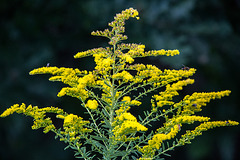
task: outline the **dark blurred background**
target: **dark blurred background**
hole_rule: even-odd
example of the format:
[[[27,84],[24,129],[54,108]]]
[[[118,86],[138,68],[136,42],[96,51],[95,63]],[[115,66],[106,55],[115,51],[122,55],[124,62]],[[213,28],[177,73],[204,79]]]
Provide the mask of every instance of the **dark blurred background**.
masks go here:
[[[32,104],[40,107],[57,106],[68,112],[78,113],[82,111],[80,104],[76,99],[70,97],[56,98],[57,92],[64,86],[60,83],[52,83],[47,80],[49,76],[29,76],[28,72],[35,68],[46,66],[49,62],[50,66],[69,67],[91,70],[94,66],[92,58],[74,59],[73,55],[80,51],[107,45],[107,39],[90,36],[91,31],[105,29],[115,14],[127,8],[132,7],[138,10],[140,14],[140,20],[128,20],[126,28],[126,33],[129,38],[127,42],[132,42],[146,44],[147,50],[156,49],[180,49],[181,55],[173,57],[151,57],[144,60],[165,68],[173,68],[180,69],[183,65],[196,68],[195,83],[188,89],[192,92],[197,91],[216,91],[228,89],[232,91],[231,95],[220,100],[213,101],[207,106],[202,114],[210,117],[214,120],[235,120],[239,121],[240,105],[239,99],[240,95],[239,73],[240,65],[240,0],[210,0],[206,1],[188,0],[62,0],[0,0],[0,109],[1,113],[13,104],[20,103]],[[65,144],[54,139],[54,135],[50,133],[45,134],[40,130],[31,130],[32,118],[14,114],[15,115],[0,120],[0,160],[15,160],[19,159],[30,160],[70,160],[74,159],[72,150],[63,151]],[[235,160],[240,159],[239,147],[240,143],[240,130],[238,125],[237,127],[218,128],[207,132],[194,140],[192,144],[177,148],[170,153],[175,160]]]

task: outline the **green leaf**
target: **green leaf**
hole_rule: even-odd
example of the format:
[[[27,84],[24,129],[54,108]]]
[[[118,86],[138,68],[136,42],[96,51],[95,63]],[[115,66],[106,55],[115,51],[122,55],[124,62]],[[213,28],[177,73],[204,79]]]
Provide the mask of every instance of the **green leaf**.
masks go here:
[[[71,146],[69,145],[65,147],[64,150],[66,150]]]
[[[103,141],[107,141],[109,140],[105,137],[95,136],[91,135],[90,137],[97,140]]]
[[[105,84],[109,87],[113,87],[110,85],[109,85],[105,80],[104,83]]]

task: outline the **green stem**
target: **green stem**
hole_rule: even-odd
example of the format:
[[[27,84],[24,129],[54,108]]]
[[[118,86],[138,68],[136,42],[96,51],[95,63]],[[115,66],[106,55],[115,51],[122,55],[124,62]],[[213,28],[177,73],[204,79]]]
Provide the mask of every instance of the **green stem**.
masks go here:
[[[155,156],[154,155],[153,159],[158,157],[163,154],[167,155],[165,153],[169,151],[175,149],[173,148],[183,145],[179,143],[178,143],[174,145],[173,146],[166,149],[161,152]]]
[[[68,140],[69,145],[73,147],[73,148],[77,148],[78,153],[82,154],[80,155],[85,159],[83,160],[87,160],[90,158],[86,157],[88,156],[84,154],[81,150],[79,146],[69,141]],[[50,130],[53,132],[58,136],[64,139],[65,139],[65,137],[57,132],[57,130],[53,129],[55,130]]]
[[[91,117],[91,118],[93,122],[95,127],[96,127],[97,131],[101,138],[105,137],[106,136],[102,135],[101,131],[99,129],[98,125],[97,125],[95,120],[90,110],[86,107],[86,109]],[[103,141],[104,144],[106,148],[108,148],[106,143]],[[86,105],[83,100],[82,102],[84,105],[85,106]]]
[[[112,101],[112,105],[110,109],[110,123],[112,126],[112,124],[114,120],[114,112],[116,103],[115,96],[116,92],[114,86],[115,79],[114,78],[110,79],[112,80],[110,95],[111,94]],[[116,52],[115,54],[116,50],[116,45],[113,45],[113,59],[114,63],[112,65],[112,71],[113,71],[112,75],[116,74],[116,67],[115,69],[116,65],[115,67],[116,59]]]
[[[111,77],[112,78],[111,81],[111,87],[110,92],[112,103],[111,107],[110,108],[110,112],[109,110],[110,114],[109,120],[110,122],[111,128],[109,128],[109,142],[109,146],[107,150],[108,151],[106,155],[106,159],[109,159],[110,160],[110,155],[112,155],[113,139],[110,138],[111,137],[113,136],[112,129],[113,129],[112,127],[114,120],[114,113],[116,106],[115,108],[116,102],[115,97],[116,91],[115,93],[114,83],[115,79]],[[116,55],[115,50],[116,50],[116,46],[114,43],[113,48],[113,59],[112,70],[112,74],[113,76],[116,72],[115,64],[116,59]],[[110,81],[109,78],[108,81]]]
[[[145,125],[151,122],[152,121],[153,121],[161,117],[163,117],[163,116],[168,114],[169,113],[170,113],[179,108],[180,107],[174,107],[176,108],[171,108],[165,112],[160,114],[161,115],[158,115],[151,119],[149,119],[147,118],[151,117],[151,115],[155,112],[152,112],[146,117],[145,118],[141,123],[143,124],[141,125]],[[148,122],[145,122],[146,121]]]

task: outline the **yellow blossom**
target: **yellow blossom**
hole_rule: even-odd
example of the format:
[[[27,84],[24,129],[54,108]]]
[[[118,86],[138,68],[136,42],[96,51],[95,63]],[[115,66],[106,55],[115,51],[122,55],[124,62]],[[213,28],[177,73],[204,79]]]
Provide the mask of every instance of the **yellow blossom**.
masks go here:
[[[116,126],[113,130],[113,132],[116,137],[120,136],[120,137],[127,134],[133,133],[139,131],[147,131],[147,128],[136,121],[129,120],[125,120],[121,125]]]
[[[77,118],[77,115],[70,114],[64,118],[64,124],[70,123],[75,119]]]
[[[156,108],[161,107],[165,105],[172,105],[175,103],[173,102],[172,101],[173,97],[178,95],[178,90],[182,90],[183,88],[183,86],[185,86],[189,84],[191,84],[195,81],[191,79],[187,79],[185,80],[179,81],[170,85],[171,84],[166,85],[166,90],[161,92],[160,91],[158,95],[154,95],[153,97],[156,101],[157,102],[157,106],[152,106],[154,111],[156,111]]]
[[[190,143],[190,140],[194,139],[197,136],[202,135],[202,132],[216,127],[229,126],[239,125],[239,123],[234,121],[229,120],[227,121],[218,121],[206,122],[202,123],[193,130],[191,131],[186,131],[186,133],[182,135],[180,140],[179,141],[180,144],[183,145],[186,143]]]
[[[78,52],[74,57],[75,58],[80,58],[88,56],[95,54],[103,53],[107,54],[109,50],[109,48],[105,48],[99,47],[101,48],[96,48],[86,51],[82,52]]]
[[[191,95],[191,96],[189,95],[185,96],[183,100],[178,103],[174,104],[174,107],[178,107],[184,104],[183,111],[182,109],[182,114],[186,114],[189,115],[193,114],[202,110],[201,107],[201,106],[205,106],[210,100],[218,98],[219,99],[224,96],[228,96],[229,95],[231,91],[227,90],[225,91],[215,92],[211,92],[207,93],[207,92],[198,93],[196,92]]]
[[[131,99],[132,98],[128,96],[124,96],[122,100],[122,101],[126,101],[126,103],[130,103]]]
[[[98,105],[98,102],[95,100],[88,100],[86,104],[86,108],[87,106],[88,108],[93,110],[97,109]]]
[[[148,141],[148,145],[150,145],[145,147],[148,147],[159,149],[160,148],[163,141],[166,140],[172,139],[172,138],[176,136],[176,135],[179,131],[179,129],[178,125],[174,125],[176,126],[172,126],[174,127],[170,129],[172,130],[167,134],[155,134],[152,139]]]
[[[132,121],[137,121],[136,116],[135,118],[132,114],[128,113],[124,113],[122,114],[117,118],[121,121],[127,120]]]
[[[20,113],[21,113],[27,116],[30,116],[34,118],[33,125],[32,124],[32,129],[35,129],[44,128],[44,133],[46,133],[50,131],[51,130],[55,130],[55,126],[52,124],[52,120],[48,117],[46,119],[46,113],[51,113],[64,114],[63,110],[55,107],[47,107],[40,109],[36,106],[29,105],[27,108],[24,103],[20,104],[22,105],[16,104],[12,106],[1,114],[0,117],[5,117],[9,115],[15,113],[13,112]]]
[[[131,64],[132,62],[133,64],[134,60],[129,54],[125,54],[121,56],[118,56],[123,60]]]
[[[116,75],[111,76],[116,79],[123,79],[124,82],[127,82],[133,79],[133,77],[130,73],[126,71],[122,71],[122,72],[114,74]]]

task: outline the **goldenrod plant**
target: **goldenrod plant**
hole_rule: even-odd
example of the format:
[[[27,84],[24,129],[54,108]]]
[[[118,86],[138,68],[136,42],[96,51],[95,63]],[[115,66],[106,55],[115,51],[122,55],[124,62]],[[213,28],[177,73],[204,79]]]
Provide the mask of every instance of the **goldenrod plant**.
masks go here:
[[[196,92],[190,95],[186,95],[182,100],[178,101],[173,97],[178,96],[183,87],[194,83],[194,80],[189,78],[196,72],[196,69],[185,67],[181,69],[166,69],[162,70],[155,66],[150,64],[142,64],[134,63],[135,58],[143,58],[149,56],[174,56],[179,54],[179,50],[157,50],[145,51],[145,45],[132,43],[122,43],[128,37],[122,34],[125,32],[125,21],[131,18],[139,19],[137,10],[129,8],[116,15],[111,23],[107,24],[112,28],[101,31],[92,32],[92,35],[105,37],[109,39],[109,47],[103,48],[101,47],[77,53],[73,58],[80,58],[88,56],[93,56],[96,64],[95,69],[91,71],[68,68],[60,67],[62,68],[47,66],[32,70],[29,75],[42,74],[51,74],[50,81],[60,81],[69,86],[61,88],[57,96],[61,97],[66,95],[77,98],[88,115],[90,119],[83,119],[80,115],[66,112],[62,109],[55,107],[50,107],[40,108],[36,106],[21,104],[15,104],[1,114],[0,117],[5,117],[17,112],[34,118],[32,129],[36,129],[43,128],[43,133],[54,132],[59,139],[67,144],[67,148],[72,148],[75,152],[75,157],[87,160],[94,159],[103,159],[107,160],[122,159],[131,159],[145,160],[162,158],[168,155],[168,151],[172,150],[176,147],[191,143],[194,138],[200,135],[205,131],[217,127],[238,125],[238,122],[229,120],[221,121],[211,121],[209,117],[205,117],[197,115],[207,103],[214,99],[219,99],[230,94],[229,90],[214,92],[204,92],[200,93]],[[47,113],[51,113],[55,114],[57,118],[62,119],[63,125],[61,128],[55,126],[50,117],[47,117]],[[145,109],[144,114],[138,115],[134,115],[130,111],[131,107],[151,108],[149,110]],[[151,94],[152,96],[148,107],[142,105],[143,97]],[[154,131],[151,126],[154,123],[162,126]],[[188,124],[193,124],[190,130],[184,131],[183,126],[188,126]]]

